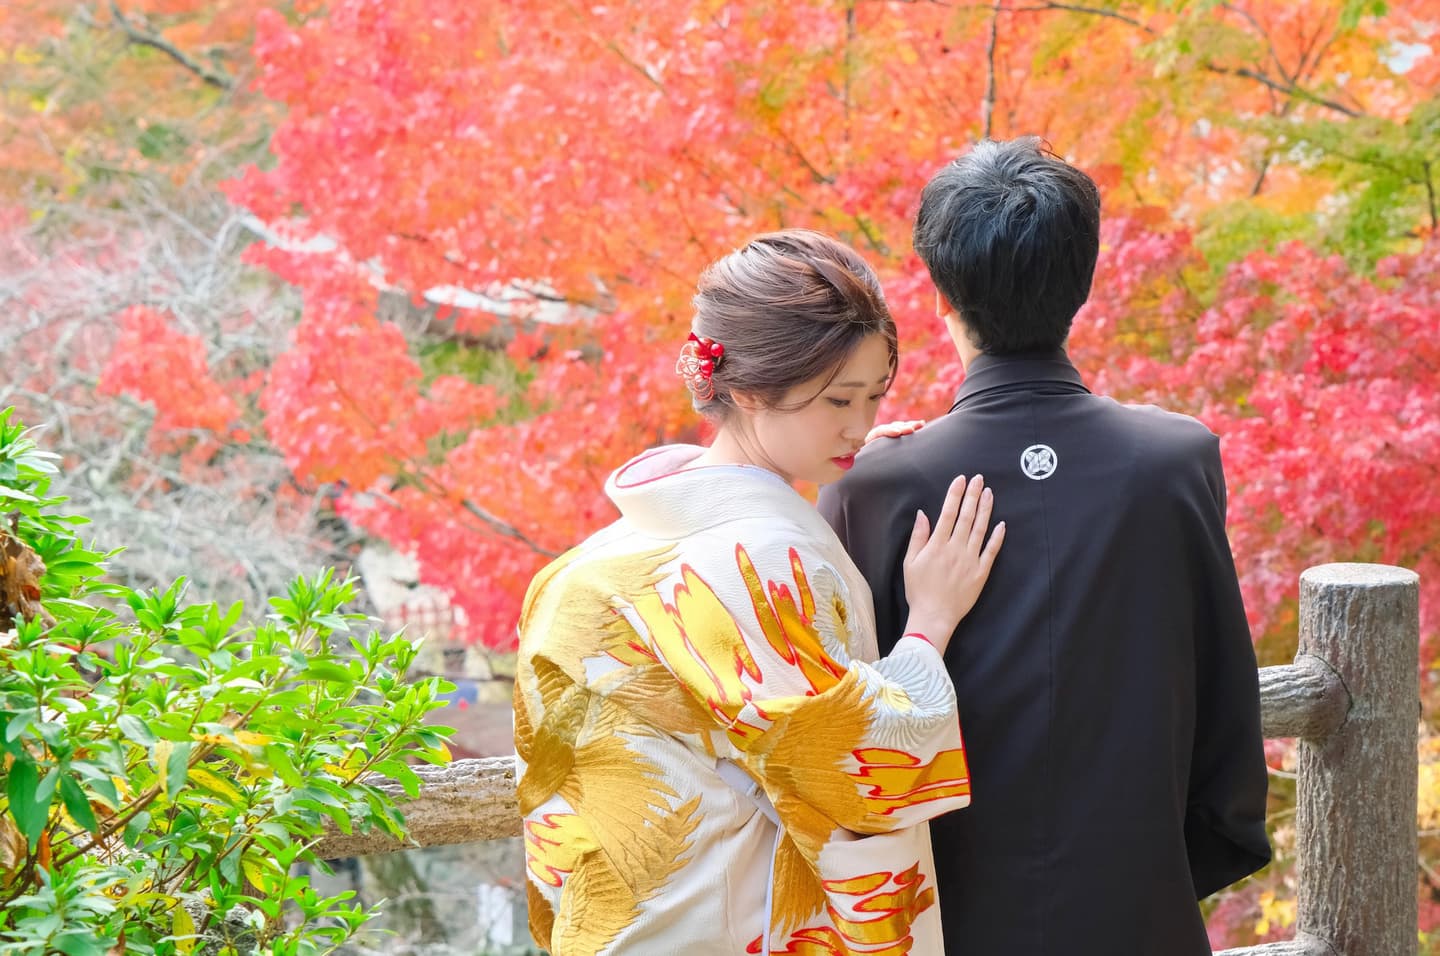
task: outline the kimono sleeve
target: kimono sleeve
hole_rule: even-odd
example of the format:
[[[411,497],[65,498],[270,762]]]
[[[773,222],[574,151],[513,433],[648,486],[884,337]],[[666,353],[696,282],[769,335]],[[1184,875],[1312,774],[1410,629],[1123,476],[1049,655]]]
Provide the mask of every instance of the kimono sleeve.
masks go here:
[[[869,627],[869,613],[858,613],[839,573],[813,548],[761,540],[722,549],[697,548],[695,556],[636,606],[653,653],[709,715],[726,751],[762,786],[787,830],[816,850],[837,827],[860,833],[880,833],[906,827],[968,804],[970,788],[953,687],[939,653],[926,640],[905,637],[886,658],[874,663],[850,659],[851,627]]]
[[[1205,470],[1205,524],[1197,549],[1197,586],[1205,612],[1196,623],[1196,723],[1185,826],[1188,857],[1197,898],[1203,898],[1264,866],[1271,857],[1265,826],[1267,778],[1260,721],[1257,664],[1231,552],[1225,532],[1225,486],[1217,443],[1212,437]]]

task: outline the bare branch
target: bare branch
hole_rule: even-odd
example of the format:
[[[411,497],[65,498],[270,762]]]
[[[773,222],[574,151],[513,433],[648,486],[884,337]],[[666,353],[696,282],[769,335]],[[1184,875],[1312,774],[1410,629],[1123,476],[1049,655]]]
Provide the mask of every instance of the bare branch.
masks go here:
[[[1279,58],[1277,49],[1273,40],[1260,22],[1250,12],[1231,3],[1226,2],[1219,5],[1224,9],[1234,13],[1247,21],[1263,40],[1271,60],[1283,80],[1288,83],[1296,83],[1300,72],[1298,68],[1295,76],[1290,75]]]
[[[145,29],[128,18],[115,0],[110,0],[109,6],[112,15],[130,42],[155,49],[167,55],[208,84],[224,90],[234,89],[235,81],[231,76],[200,63],[160,35]]]
[[[1112,10],[1068,3],[1052,2],[1037,3],[1021,6],[1008,6],[998,3],[988,7],[978,4],[953,4],[943,0],[869,0],[874,2],[918,4],[923,3],[950,8],[979,10],[984,9],[1008,13],[1039,12],[1057,11],[1077,13],[1115,19],[1153,34],[1155,31],[1139,20]]]
[[[559,556],[559,552],[544,548],[536,544],[520,530],[496,517],[467,498],[462,502],[465,510],[478,518],[498,534],[513,538],[528,547],[536,553],[542,556],[552,558]]]
[[[998,35],[998,25],[999,15],[1002,9],[1002,0],[994,0],[986,49],[987,71],[987,82],[981,112],[982,139],[990,139],[992,135],[993,114],[996,98],[997,81],[995,63],[995,57]]]
[[[1440,235],[1440,210],[1437,210],[1437,201],[1435,187],[1432,174],[1432,163],[1428,160],[1422,160],[1422,166],[1424,177],[1424,186],[1426,190],[1428,202],[1428,208],[1431,224],[1431,235]]]
[[[477,504],[468,497],[460,501],[465,511],[481,521],[488,530],[497,535],[514,540],[525,546],[538,555],[550,558],[558,557],[560,552],[545,548],[536,543],[515,526],[499,518]],[[422,470],[406,467],[403,471],[404,477],[430,493],[449,497],[449,491],[443,483],[434,476]]]
[[[848,150],[851,139],[852,81],[852,75],[854,67],[853,56],[853,49],[857,36],[855,0],[848,0],[845,10],[845,18],[846,34],[844,51],[843,78],[844,142]]]
[[[1212,63],[1205,63],[1205,69],[1212,73],[1242,77],[1253,80],[1282,94],[1319,105],[1353,118],[1359,118],[1366,114],[1302,88],[1293,83],[1281,83],[1263,72],[1247,68],[1237,68],[1225,67]]]
[[[1140,29],[1148,34],[1155,35],[1156,31],[1142,21],[1115,11],[1074,4],[1054,2],[1047,2],[1023,6],[1002,6],[997,4],[995,9],[1005,12],[1042,12],[1055,10],[1082,14],[1117,20]]]
[[[779,136],[785,144],[788,150],[806,169],[810,174],[814,182],[818,184],[833,185],[836,177],[824,173],[814,164],[790,135],[782,130],[776,130]]]

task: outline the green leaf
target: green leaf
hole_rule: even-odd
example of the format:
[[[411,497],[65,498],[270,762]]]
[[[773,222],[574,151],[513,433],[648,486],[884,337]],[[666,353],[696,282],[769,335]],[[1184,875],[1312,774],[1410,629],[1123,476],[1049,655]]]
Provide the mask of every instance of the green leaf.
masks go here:
[[[175,744],[169,755],[166,765],[166,790],[172,801],[180,793],[185,784],[189,769],[189,758],[192,748],[192,743]]]
[[[121,801],[113,778],[126,776],[126,768],[117,758],[115,750],[105,750],[95,755],[96,761],[77,760],[71,764],[72,770],[87,780],[92,793],[106,803],[113,810],[119,810]]]
[[[374,765],[373,770],[395,780],[401,784],[407,795],[413,798],[418,796],[421,784],[420,779],[409,766],[397,758],[381,761]]]
[[[35,729],[43,741],[52,749],[58,749],[62,747],[67,728],[62,724],[51,721],[44,721],[35,725]]]
[[[34,792],[33,800],[38,803],[43,802],[47,809],[52,801],[61,775],[56,771],[51,771],[40,778]]]
[[[339,808],[345,805],[343,800],[337,797],[327,789],[319,786],[318,780],[297,790],[295,795],[298,800],[308,800],[329,807]]]
[[[33,720],[39,715],[35,709],[15,711],[11,716],[5,730],[5,739],[7,743],[14,741],[31,728]]]
[[[299,675],[300,679],[319,680],[347,683],[352,682],[354,679],[348,668],[334,662],[319,660],[311,660],[304,672]]]
[[[108,951],[109,947],[108,943],[97,938],[91,929],[68,931],[55,938],[52,945],[67,956],[101,956]]]
[[[59,786],[60,794],[65,807],[71,818],[88,832],[94,833],[97,829],[97,821],[89,800],[74,776],[67,775],[61,778]]]
[[[219,859],[219,870],[223,878],[231,884],[238,884],[240,880],[239,852],[233,850]]]
[[[151,814],[147,811],[140,811],[125,826],[123,834],[125,844],[132,849],[137,847],[140,837],[147,829],[151,821]]]
[[[40,782],[38,768],[27,755],[14,762],[10,769],[6,787],[11,816],[15,819],[18,830],[26,839],[31,851],[35,850],[46,825],[54,783],[49,785],[50,793],[41,801],[38,796]]]
[[[271,708],[298,708],[309,704],[310,697],[305,690],[298,688],[293,688],[289,690],[277,692],[267,696],[266,701],[267,706]],[[297,723],[296,728],[301,727]]]
[[[284,745],[280,744],[271,744],[264,747],[263,752],[266,761],[286,785],[293,788],[300,788],[304,782],[291,759]]]
[[[127,738],[140,745],[148,748],[154,746],[157,741],[156,737],[142,719],[132,714],[123,714],[118,719],[118,724],[121,730]]]

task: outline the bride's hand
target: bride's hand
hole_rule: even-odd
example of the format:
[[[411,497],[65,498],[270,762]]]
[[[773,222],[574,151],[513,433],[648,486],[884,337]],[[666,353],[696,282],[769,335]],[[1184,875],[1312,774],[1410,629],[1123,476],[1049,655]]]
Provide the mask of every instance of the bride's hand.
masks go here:
[[[989,576],[1005,536],[1005,523],[999,523],[986,541],[994,497],[979,474],[967,482],[963,475],[953,480],[932,531],[923,512],[918,512],[903,565],[905,586],[910,613],[905,632],[919,632],[943,653],[954,629],[973,606]]]
[[[912,420],[910,421],[898,421],[875,426],[868,432],[865,438],[865,445],[879,438],[895,438],[914,433],[925,425],[924,420]]]

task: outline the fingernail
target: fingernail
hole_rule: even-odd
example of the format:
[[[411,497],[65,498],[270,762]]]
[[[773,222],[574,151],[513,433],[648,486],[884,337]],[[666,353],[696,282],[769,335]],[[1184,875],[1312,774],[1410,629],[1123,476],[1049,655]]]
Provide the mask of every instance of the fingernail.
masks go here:
[[[992,492],[990,488],[986,487],[982,493],[982,497],[988,498],[992,496]]]

